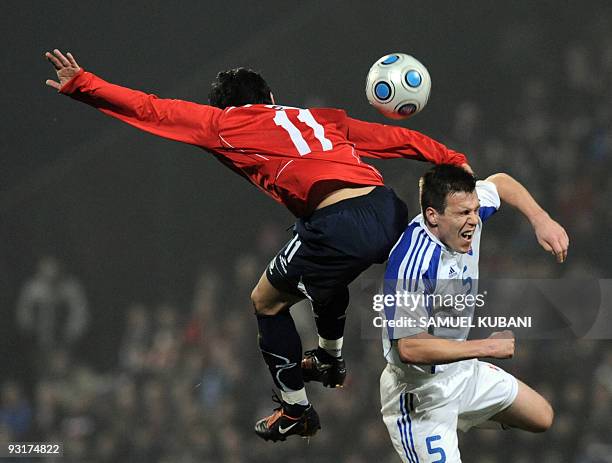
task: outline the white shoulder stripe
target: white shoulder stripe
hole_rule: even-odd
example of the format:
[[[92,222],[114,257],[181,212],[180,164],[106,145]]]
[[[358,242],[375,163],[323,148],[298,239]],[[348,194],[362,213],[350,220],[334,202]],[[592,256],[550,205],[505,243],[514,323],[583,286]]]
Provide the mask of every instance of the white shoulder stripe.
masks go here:
[[[423,273],[423,268],[427,268],[428,262],[427,255],[431,256],[431,250],[435,247],[435,243],[431,239],[428,235],[427,240],[423,250],[418,257],[418,261],[415,264],[414,272],[410,275],[412,283],[412,290],[416,291],[419,285],[420,280]]]
[[[415,246],[415,242],[418,236],[423,230],[419,227],[415,227],[410,238],[410,245],[406,252],[398,269],[398,273],[396,277],[398,281],[403,279],[403,276],[410,257],[413,251]]]
[[[417,265],[427,241],[428,241],[428,236],[423,230],[418,236],[417,240],[414,247],[410,247],[414,249],[410,253],[411,255],[409,264],[405,271],[403,277],[406,282],[410,281],[414,274],[415,268]]]
[[[413,277],[415,282],[413,285],[415,291],[417,291],[419,287],[422,283],[422,276],[428,268],[434,251],[437,245],[435,242],[428,237],[429,241],[426,248],[422,254],[422,260],[419,261],[418,267]]]

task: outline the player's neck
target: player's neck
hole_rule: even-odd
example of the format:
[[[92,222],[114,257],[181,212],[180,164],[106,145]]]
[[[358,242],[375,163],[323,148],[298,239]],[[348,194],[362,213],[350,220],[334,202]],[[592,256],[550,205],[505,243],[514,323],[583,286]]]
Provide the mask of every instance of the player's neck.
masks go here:
[[[453,252],[457,252],[453,249],[440,237],[439,228],[435,226],[430,225],[428,221],[424,219],[424,225],[428,232],[433,236],[441,243],[450,251]]]
[[[436,238],[441,242],[446,245],[442,240],[439,233],[439,229],[438,227],[433,225],[426,219],[424,215],[423,216],[423,223],[428,232]]]

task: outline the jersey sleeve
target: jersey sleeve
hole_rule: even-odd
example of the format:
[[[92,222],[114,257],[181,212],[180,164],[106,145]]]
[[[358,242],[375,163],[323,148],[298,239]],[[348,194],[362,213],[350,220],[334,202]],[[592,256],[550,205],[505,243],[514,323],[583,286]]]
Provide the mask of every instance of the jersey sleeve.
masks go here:
[[[444,145],[418,132],[401,127],[375,123],[367,122],[347,117],[348,133],[348,138],[355,146],[360,155],[367,157],[380,159],[407,158],[431,162],[435,164],[448,164],[461,165],[467,163],[466,155],[450,149]]]
[[[495,214],[501,205],[501,201],[496,187],[494,183],[487,181],[481,181],[476,181],[476,190],[480,203],[479,215],[482,221],[484,222],[494,214]]]
[[[392,304],[385,305],[385,309],[383,314],[386,321],[387,338],[391,340],[397,340],[402,338],[414,336],[418,334],[427,332],[426,321],[429,316],[424,293],[420,292],[411,292],[398,286],[397,291],[392,293],[395,300]],[[387,297],[391,294],[384,294]]]
[[[63,85],[60,92],[96,108],[108,115],[149,133],[162,137],[207,148],[218,145],[217,119],[223,110],[211,106],[173,99],[160,99],[156,95],[150,94],[109,83],[89,72],[82,70],[75,77]]]

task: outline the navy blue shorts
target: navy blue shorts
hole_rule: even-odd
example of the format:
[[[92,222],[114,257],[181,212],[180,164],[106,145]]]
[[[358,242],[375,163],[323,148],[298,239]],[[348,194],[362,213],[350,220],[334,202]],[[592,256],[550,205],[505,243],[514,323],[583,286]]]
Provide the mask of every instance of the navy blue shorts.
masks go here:
[[[310,217],[298,219],[293,229],[293,238],[286,244],[269,264],[266,273],[271,284],[278,290],[300,296],[305,296],[313,301],[324,304],[340,290],[344,290],[361,273],[374,263],[382,263],[386,261],[390,251],[407,226],[408,218],[407,207],[390,188],[379,186],[366,195],[347,199],[315,211]]]

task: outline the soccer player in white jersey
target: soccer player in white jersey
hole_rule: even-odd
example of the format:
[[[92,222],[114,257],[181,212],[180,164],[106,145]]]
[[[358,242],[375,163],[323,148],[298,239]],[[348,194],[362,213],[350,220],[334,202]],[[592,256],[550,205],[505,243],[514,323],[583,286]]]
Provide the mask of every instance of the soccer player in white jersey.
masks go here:
[[[469,328],[433,328],[405,322],[403,327],[384,327],[383,332],[384,353],[388,363],[380,378],[382,414],[393,444],[403,461],[410,463],[454,463],[461,462],[456,429],[464,431],[488,421],[533,432],[543,432],[551,426],[553,419],[553,408],[541,395],[503,370],[478,359],[485,358],[505,359],[514,356],[515,342],[511,331],[496,332],[486,339],[466,341]],[[391,252],[385,274],[385,294],[439,295],[476,294],[480,238],[483,223],[505,202],[517,208],[532,224],[537,240],[544,249],[554,254],[560,264],[566,259],[569,239],[564,229],[545,212],[522,185],[506,174],[495,174],[482,181],[477,181],[463,169],[448,165],[440,165],[427,172],[420,180],[422,214],[413,219]],[[432,315],[450,312],[440,305],[441,298],[413,298],[414,304],[395,297],[393,305],[384,306],[386,321],[404,318],[431,320]]]

